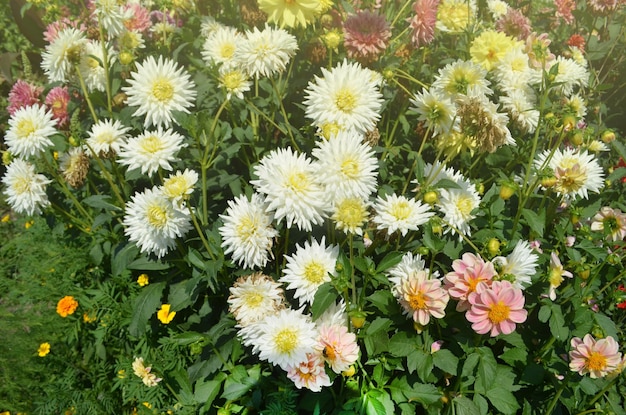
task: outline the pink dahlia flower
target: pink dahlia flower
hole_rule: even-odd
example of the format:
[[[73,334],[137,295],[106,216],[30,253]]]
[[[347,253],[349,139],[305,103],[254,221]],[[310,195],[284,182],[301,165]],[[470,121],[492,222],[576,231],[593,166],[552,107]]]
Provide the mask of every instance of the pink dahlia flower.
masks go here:
[[[443,318],[445,315],[445,309],[449,301],[449,294],[441,285],[441,281],[435,278],[431,280],[426,271],[421,270],[410,274],[407,277],[400,279],[399,283],[394,289],[394,293],[405,313],[412,317],[415,322],[423,326],[428,324],[431,316],[437,318]]]
[[[46,107],[52,112],[54,118],[57,122],[57,126],[61,128],[67,125],[69,121],[68,104],[70,100],[69,92],[67,87],[54,87],[49,92],[45,100]]]
[[[349,58],[362,59],[368,62],[374,61],[386,48],[391,35],[390,27],[384,17],[369,11],[357,11],[357,13],[348,17],[343,25],[344,33],[344,44]]]
[[[472,328],[476,333],[481,334],[490,333],[491,338],[501,334],[510,334],[515,330],[516,324],[523,323],[527,317],[527,312],[524,308],[525,299],[522,290],[513,286],[509,281],[494,281],[490,288],[483,284],[479,285],[476,291],[469,295],[468,300],[471,306],[466,315],[467,320],[473,323]]]
[[[414,46],[417,48],[431,43],[434,38],[437,13],[439,2],[439,0],[418,0],[413,4],[413,9],[415,14],[412,18],[408,19],[412,31],[411,40]]]
[[[122,6],[125,12],[130,11],[131,18],[124,20],[124,25],[128,31],[133,31],[144,32],[152,26],[152,22],[150,18],[150,11],[139,4],[133,3]]]
[[[524,40],[531,34],[531,21],[520,11],[511,7],[509,7],[506,14],[496,21],[496,28],[497,30],[506,34],[519,40]]]
[[[37,87],[22,80],[18,80],[12,87],[9,93],[8,98],[9,106],[8,104],[7,111],[11,117],[19,108],[35,105],[40,103],[39,99],[43,89],[42,87]]]
[[[309,353],[307,356],[307,360],[295,366],[292,366],[287,369],[287,377],[293,381],[295,386],[299,389],[304,387],[314,392],[320,392],[322,387],[330,386],[332,383],[324,368],[324,362],[319,354]]]
[[[553,0],[556,7],[556,16],[562,18],[568,25],[574,22],[574,17],[572,11],[576,9],[576,2],[573,0]]]
[[[570,370],[577,372],[581,375],[589,374],[591,378],[599,378],[603,377],[617,369],[622,364],[622,354],[618,351],[619,346],[613,337],[609,336],[605,338],[596,341],[590,334],[586,334],[583,339],[576,337],[571,340],[571,345],[572,349],[569,353],[570,361]]]
[[[469,308],[468,297],[472,292],[476,291],[478,284],[483,283],[490,285],[493,277],[497,275],[494,267],[491,262],[486,262],[481,258],[471,253],[464,253],[461,259],[454,260],[452,266],[454,271],[447,273],[444,277],[444,281],[445,287],[451,297],[459,301],[456,307],[457,311],[464,311]]]
[[[324,358],[331,368],[336,373],[340,373],[348,369],[351,365],[355,363],[358,358],[360,349],[356,341],[356,337],[354,333],[349,332],[345,326],[336,324],[330,325],[326,325],[319,326],[319,336],[318,343],[315,349],[321,351]]]

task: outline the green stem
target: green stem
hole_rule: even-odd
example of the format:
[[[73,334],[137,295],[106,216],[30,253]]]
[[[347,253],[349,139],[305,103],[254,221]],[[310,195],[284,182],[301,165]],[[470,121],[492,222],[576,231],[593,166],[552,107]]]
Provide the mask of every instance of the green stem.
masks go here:
[[[216,260],[216,259],[208,242],[199,223],[198,222],[195,214],[191,207],[192,206],[188,206],[189,213],[192,219],[195,228],[205,248],[205,249],[214,261]]]
[[[87,90],[85,82],[79,69],[78,65],[75,65],[75,71],[77,74],[81,88],[82,91],[93,119],[95,123],[96,122],[98,121],[98,118],[95,111]]]
[[[104,34],[104,30],[103,26],[99,22],[100,42],[101,42],[102,54],[103,57],[102,62],[103,67],[105,76],[105,87],[107,98],[107,108],[110,116],[112,116],[112,98],[111,83],[109,69],[108,49],[105,40]]]
[[[207,178],[207,171],[211,166],[220,143],[218,139],[215,140],[215,144],[211,147],[210,145],[212,142],[215,129],[220,116],[228,103],[228,101],[224,101],[220,106],[217,111],[208,134],[208,139],[205,146],[205,149],[201,163],[202,194],[202,216],[201,218],[203,226],[208,224],[208,192],[206,180]]]
[[[393,28],[398,20],[404,12],[407,7],[413,4],[413,3],[409,1],[405,1],[401,8],[396,15],[392,21],[390,25],[391,28]]]
[[[122,208],[125,204],[125,200],[122,196],[117,185],[114,181],[109,171],[105,167],[103,162],[99,156],[91,147],[89,144],[85,143],[85,145],[91,153],[93,158],[96,162],[100,168],[101,172],[105,179],[109,184],[111,188],[121,205]]]
[[[300,148],[296,142],[291,129],[291,125],[288,118],[285,108],[283,104],[282,95],[278,90],[277,86],[273,79],[274,78],[270,78],[275,93],[280,106],[281,113],[284,119],[286,126],[287,132],[294,147],[296,151],[300,152]]]
[[[551,415],[561,395],[565,389],[567,384],[567,383],[564,379],[561,383],[559,388],[553,399],[548,407],[546,411],[546,415]]]

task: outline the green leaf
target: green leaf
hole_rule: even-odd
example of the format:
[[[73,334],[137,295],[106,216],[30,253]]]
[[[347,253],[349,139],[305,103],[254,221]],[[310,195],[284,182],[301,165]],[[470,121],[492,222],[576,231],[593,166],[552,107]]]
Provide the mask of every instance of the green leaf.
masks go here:
[[[528,209],[523,209],[522,214],[532,231],[536,233],[538,237],[543,237],[545,226],[545,210],[543,210],[538,214],[532,210]]]
[[[91,207],[104,210],[117,211],[121,211],[121,208],[109,202],[111,198],[109,195],[94,195],[86,198],[81,201]]]
[[[491,386],[494,382],[497,368],[497,363],[492,351],[486,347],[481,347],[477,349],[480,358],[478,364],[477,374],[475,386],[476,391],[484,394]]]
[[[519,405],[514,395],[509,391],[505,389],[500,387],[496,387],[487,391],[486,396],[491,403],[500,413],[505,414],[515,414],[519,408]]]
[[[551,315],[551,309],[549,305],[542,305],[539,310],[538,317],[539,321],[543,322],[544,323],[548,321]]]
[[[436,183],[432,186],[436,188],[449,189],[459,189],[461,188],[458,183],[452,180],[446,179],[445,178],[436,182]]]
[[[129,333],[134,336],[139,337],[144,333],[146,324],[151,317],[156,311],[161,304],[161,298],[163,290],[165,286],[165,282],[159,282],[157,283],[150,284],[142,289],[138,297],[136,298],[133,313],[129,327]]]
[[[437,387],[432,384],[415,383],[409,390],[405,390],[403,391],[409,401],[416,401],[421,403],[425,405],[430,405],[435,403],[439,401],[443,395],[442,392],[437,389]]]
[[[184,333],[179,333],[175,335],[168,339],[172,343],[183,346],[191,344],[196,342],[205,340],[206,336],[203,334],[195,332],[182,332]]]
[[[393,336],[390,340],[389,347],[389,352],[393,355],[397,357],[405,357],[416,350],[417,346],[416,342],[414,338],[409,338],[406,332],[399,332]]]
[[[379,389],[372,389],[363,397],[365,411],[367,415],[385,415],[394,413],[395,410],[393,402],[387,392]]]
[[[139,248],[135,244],[129,243],[115,253],[111,260],[111,272],[113,276],[117,276],[121,275],[123,271],[128,269],[128,265],[136,258],[139,252]]]
[[[232,374],[227,377],[224,384],[224,390],[221,397],[227,400],[234,400],[239,398],[247,392],[256,384],[260,377],[260,366],[257,365],[246,371],[244,367],[240,366],[235,367]]]
[[[614,321],[605,315],[600,313],[593,313],[594,318],[596,322],[600,327],[604,331],[605,335],[610,336],[617,340],[619,338],[617,332],[616,326]]]
[[[320,286],[315,294],[314,300],[311,309],[313,320],[315,320],[321,316],[330,306],[335,304],[338,295],[336,291],[333,286],[329,283],[325,283]]]
[[[394,310],[397,309],[398,305],[396,300],[390,290],[383,290],[385,289],[376,291],[372,294],[366,298],[369,302],[385,315],[392,315]]]
[[[147,255],[142,255],[127,265],[128,270],[129,269],[146,271],[159,270],[164,270],[170,268],[170,264],[165,262],[161,262],[161,260],[154,261],[150,259]]]
[[[200,380],[196,382],[194,389],[194,398],[198,403],[202,403],[205,406],[210,405],[218,394],[221,388],[222,382],[226,379],[227,375],[219,371],[212,379],[208,381],[204,381]]]
[[[376,269],[376,273],[381,273],[394,266],[398,264],[402,260],[403,253],[395,251],[390,252],[381,260]]]
[[[432,354],[434,366],[437,367],[447,373],[454,375],[456,375],[459,360],[450,350],[442,349]]]
[[[468,398],[464,396],[458,396],[453,399],[452,403],[453,403],[456,415],[482,415],[479,409],[473,401]]]
[[[508,364],[512,366],[517,362],[525,363],[527,359],[528,354],[525,348],[518,347],[514,347],[506,350],[499,356],[501,360]]]
[[[551,306],[551,317],[548,323],[552,334],[556,339],[564,341],[569,335],[569,329],[565,325],[565,321],[561,309],[556,303]]]
[[[432,355],[422,350],[416,350],[415,352],[410,354],[407,358],[407,366],[410,364],[414,368],[418,375],[421,380],[425,382],[429,382],[433,378],[432,371],[434,366],[433,359]],[[410,367],[409,369],[410,373],[411,371]]]

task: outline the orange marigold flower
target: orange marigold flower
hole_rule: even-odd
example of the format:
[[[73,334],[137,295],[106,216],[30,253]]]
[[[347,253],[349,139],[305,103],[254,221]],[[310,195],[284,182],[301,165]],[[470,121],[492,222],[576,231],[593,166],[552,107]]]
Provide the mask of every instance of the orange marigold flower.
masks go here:
[[[73,296],[65,296],[58,302],[57,306],[56,311],[60,316],[64,318],[74,313],[78,306],[78,302],[74,298]]]

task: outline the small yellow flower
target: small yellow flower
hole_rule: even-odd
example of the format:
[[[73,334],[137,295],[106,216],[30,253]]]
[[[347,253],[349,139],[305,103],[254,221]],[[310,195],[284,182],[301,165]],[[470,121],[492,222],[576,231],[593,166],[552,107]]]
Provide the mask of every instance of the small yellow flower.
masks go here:
[[[117,372],[117,377],[121,379],[124,379],[126,376],[126,371],[123,369],[122,369]]]
[[[38,349],[38,356],[41,357],[45,357],[50,351],[50,344],[47,342],[43,342],[45,343],[41,343]]]
[[[152,405],[148,402],[143,402],[143,404],[146,408],[151,409],[152,407]]]
[[[149,284],[149,279],[148,275],[144,273],[144,274],[139,275],[137,282],[141,287],[143,287]]]
[[[34,220],[29,220],[31,221],[27,221],[24,225],[25,229],[29,229],[30,227],[34,225]]]
[[[85,312],[83,315],[83,321],[86,323],[93,323],[95,320],[96,322],[96,316],[90,313]]]
[[[164,304],[160,307],[162,308],[157,312],[157,316],[160,322],[164,324],[169,324],[172,320],[176,314],[175,310],[170,312],[170,304]]]
[[[1,220],[2,223],[6,223],[10,221],[10,214],[7,214],[3,216]],[[1,412],[0,415],[2,415]]]

